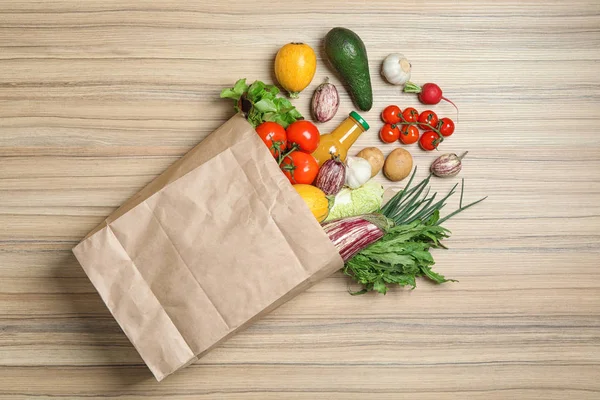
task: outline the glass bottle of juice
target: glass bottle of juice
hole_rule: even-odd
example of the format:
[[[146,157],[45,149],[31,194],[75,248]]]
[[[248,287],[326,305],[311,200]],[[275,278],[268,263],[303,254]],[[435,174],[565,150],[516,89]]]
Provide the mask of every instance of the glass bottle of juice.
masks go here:
[[[315,158],[320,166],[334,155],[337,155],[342,161],[346,160],[348,150],[362,133],[370,128],[367,123],[357,112],[352,111],[347,119],[342,122],[333,132],[326,134],[320,136],[319,147],[312,154]]]

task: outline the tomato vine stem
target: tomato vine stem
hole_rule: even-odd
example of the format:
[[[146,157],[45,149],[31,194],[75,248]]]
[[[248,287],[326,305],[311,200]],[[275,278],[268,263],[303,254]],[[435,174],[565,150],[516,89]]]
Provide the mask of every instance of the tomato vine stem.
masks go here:
[[[405,119],[403,115],[400,115],[402,121],[395,124],[391,124],[394,129],[397,125],[404,125],[421,126],[425,126],[432,131],[437,134],[439,138],[439,142],[437,143],[440,143],[445,139],[438,128],[434,127],[428,123],[414,122],[410,122]]]
[[[278,165],[282,166],[281,165],[284,159],[289,156],[292,152],[296,151],[300,148],[299,147],[295,142],[290,149],[285,153],[279,152],[278,163]]]

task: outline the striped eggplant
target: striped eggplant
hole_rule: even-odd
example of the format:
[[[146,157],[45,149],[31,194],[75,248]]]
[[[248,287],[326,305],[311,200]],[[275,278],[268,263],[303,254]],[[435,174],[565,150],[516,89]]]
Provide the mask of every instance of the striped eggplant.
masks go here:
[[[437,176],[442,178],[455,176],[461,171],[462,167],[462,163],[461,161],[465,155],[468,153],[466,152],[459,157],[455,154],[451,153],[444,154],[438,157],[431,165],[430,169],[431,173]]]
[[[333,84],[329,83],[327,78],[325,82],[318,86],[312,98],[311,107],[312,114],[316,121],[321,122],[326,122],[332,119],[335,115],[338,109],[340,101],[338,92],[336,88]]]
[[[327,195],[336,195],[342,188],[344,184],[346,176],[346,166],[339,158],[335,157],[326,161],[325,161],[320,168],[317,176],[314,185],[323,191]]]
[[[344,218],[325,223],[322,226],[327,235],[338,251],[344,262],[346,262],[359,252],[371,244],[383,237],[386,232],[393,224],[393,222],[381,214],[374,213]]]

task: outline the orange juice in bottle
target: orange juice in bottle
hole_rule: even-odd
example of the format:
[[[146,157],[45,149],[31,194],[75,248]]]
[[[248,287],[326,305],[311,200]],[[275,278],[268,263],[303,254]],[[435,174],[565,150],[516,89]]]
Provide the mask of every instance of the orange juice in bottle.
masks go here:
[[[342,161],[346,160],[348,150],[363,132],[369,129],[367,122],[356,112],[352,111],[347,119],[342,122],[334,131],[328,134],[321,135],[318,148],[312,154],[315,158],[320,166],[334,155],[337,155]]]

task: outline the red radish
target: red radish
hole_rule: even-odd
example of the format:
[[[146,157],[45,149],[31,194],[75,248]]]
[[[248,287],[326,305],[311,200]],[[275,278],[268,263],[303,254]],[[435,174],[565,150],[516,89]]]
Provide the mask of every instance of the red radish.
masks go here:
[[[431,83],[426,83],[421,87],[411,82],[407,82],[405,86],[403,91],[407,93],[417,93],[419,99],[421,103],[426,104],[438,104],[442,100],[446,101],[453,105],[458,112],[457,106],[450,100],[443,96],[442,90],[437,84]]]

